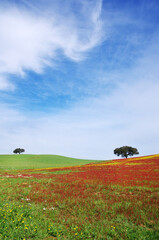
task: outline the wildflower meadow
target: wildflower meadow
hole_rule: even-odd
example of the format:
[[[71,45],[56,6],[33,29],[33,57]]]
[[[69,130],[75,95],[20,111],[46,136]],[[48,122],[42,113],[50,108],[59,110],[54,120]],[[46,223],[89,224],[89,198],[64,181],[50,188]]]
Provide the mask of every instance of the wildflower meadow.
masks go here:
[[[126,239],[135,240],[155,240],[159,239],[159,155],[154,155],[150,156],[140,157],[107,161],[93,162],[87,164],[75,166],[57,167],[26,169],[1,169],[0,173],[0,240],[24,240],[39,239],[37,240],[61,239],[72,240],[70,239],[119,240]]]

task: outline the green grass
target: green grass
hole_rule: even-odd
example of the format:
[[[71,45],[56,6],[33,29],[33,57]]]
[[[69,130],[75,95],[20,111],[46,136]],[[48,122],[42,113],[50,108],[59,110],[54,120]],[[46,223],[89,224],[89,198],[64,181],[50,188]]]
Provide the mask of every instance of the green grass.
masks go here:
[[[89,163],[96,162],[92,160],[88,160],[72,158],[56,155],[33,155],[21,154],[19,155],[0,155],[0,170],[6,170],[31,169],[42,168],[61,167],[74,166],[87,164]]]

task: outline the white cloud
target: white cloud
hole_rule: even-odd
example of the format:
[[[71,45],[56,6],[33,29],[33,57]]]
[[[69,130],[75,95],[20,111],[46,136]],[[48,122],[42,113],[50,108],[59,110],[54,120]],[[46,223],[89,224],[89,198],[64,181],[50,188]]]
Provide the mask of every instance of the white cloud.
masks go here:
[[[86,19],[86,7],[82,2],[80,6],[81,8],[79,14],[74,14],[71,5],[66,15],[60,14],[60,11],[56,13],[52,5],[51,13],[48,5],[48,9],[45,9],[45,15],[40,8],[36,11],[33,7],[30,9],[17,6],[7,5],[7,8],[3,6],[0,9],[0,63],[0,75],[5,74],[15,74],[23,76],[25,75],[26,70],[29,70],[41,73],[45,67],[49,65],[53,66],[54,63],[60,51],[67,57],[75,61],[79,61],[83,59],[85,53],[100,43],[102,36],[102,23],[100,19],[101,7],[101,1],[93,1],[94,4],[89,8],[89,13]],[[0,86],[2,90],[7,88],[7,83]],[[88,5],[88,1],[84,2]]]
[[[4,90],[5,89],[11,91],[13,91],[15,88],[13,84],[9,82],[7,78],[6,78],[2,75],[0,75],[0,90]]]

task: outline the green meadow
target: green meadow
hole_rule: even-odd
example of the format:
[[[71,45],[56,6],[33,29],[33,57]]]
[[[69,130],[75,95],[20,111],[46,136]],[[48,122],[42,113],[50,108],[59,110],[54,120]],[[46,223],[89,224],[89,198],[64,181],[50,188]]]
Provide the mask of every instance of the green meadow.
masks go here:
[[[44,168],[61,167],[74,166],[86,164],[96,161],[72,158],[56,155],[34,155],[22,154],[18,154],[16,155],[0,155],[0,170],[5,170],[28,169]]]

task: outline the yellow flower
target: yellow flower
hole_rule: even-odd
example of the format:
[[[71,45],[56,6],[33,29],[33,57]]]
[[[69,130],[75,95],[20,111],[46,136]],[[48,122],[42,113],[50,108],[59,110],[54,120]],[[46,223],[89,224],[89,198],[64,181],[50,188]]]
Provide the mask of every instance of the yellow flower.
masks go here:
[[[113,227],[112,225],[111,227],[115,229],[114,225]]]

